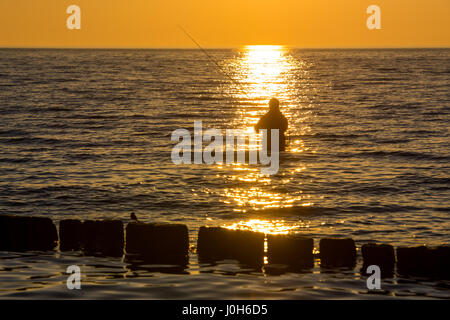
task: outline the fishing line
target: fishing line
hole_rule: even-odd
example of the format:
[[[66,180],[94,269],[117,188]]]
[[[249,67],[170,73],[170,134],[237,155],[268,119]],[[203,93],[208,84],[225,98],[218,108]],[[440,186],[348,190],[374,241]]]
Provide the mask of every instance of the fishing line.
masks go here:
[[[240,91],[245,94],[250,101],[252,100],[252,99],[247,92],[243,88],[241,84],[227,73],[213,57],[195,40],[181,25],[177,25],[190,40],[197,46],[216,67],[219,71],[223,74],[232,82],[236,85],[237,85]]]
[[[249,95],[246,90],[244,90],[241,84],[227,73],[213,57],[194,39],[192,35],[185,30],[180,24],[177,25],[184,34],[203,52],[210,62],[212,62],[220,72],[221,73],[225,75],[230,81],[236,85],[239,89],[249,100],[250,101],[252,101],[252,99]],[[290,144],[290,136],[286,130],[285,137],[286,135],[288,139],[287,138],[288,147]]]

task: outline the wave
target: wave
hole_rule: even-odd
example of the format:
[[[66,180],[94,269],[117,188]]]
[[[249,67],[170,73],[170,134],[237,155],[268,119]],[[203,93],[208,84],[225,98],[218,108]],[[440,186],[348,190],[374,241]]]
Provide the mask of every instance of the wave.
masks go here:
[[[339,157],[352,157],[356,156],[363,157],[388,158],[403,158],[417,160],[429,160],[446,161],[450,161],[450,156],[441,156],[433,154],[420,152],[404,151],[367,151],[365,152],[360,152],[348,154],[338,154]]]

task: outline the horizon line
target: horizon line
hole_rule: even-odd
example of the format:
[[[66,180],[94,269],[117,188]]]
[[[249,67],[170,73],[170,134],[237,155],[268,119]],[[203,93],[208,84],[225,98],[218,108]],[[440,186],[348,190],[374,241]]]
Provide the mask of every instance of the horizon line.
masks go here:
[[[343,50],[348,49],[361,49],[359,50],[368,49],[366,50],[375,49],[450,49],[450,45],[444,46],[377,46],[365,47],[361,46],[325,47],[306,47],[283,45],[261,45],[247,44],[249,45],[233,46],[204,47],[204,49],[210,50],[231,49],[240,49],[252,46],[267,46],[282,47],[290,49],[303,49],[308,50],[313,49],[334,50],[339,49]],[[58,49],[65,50],[63,49],[98,50],[168,50],[201,50],[198,48],[193,46],[185,47],[135,47],[131,46],[119,47],[110,47],[106,46],[102,47],[88,46],[84,47],[80,46],[4,46],[0,45],[0,49]]]

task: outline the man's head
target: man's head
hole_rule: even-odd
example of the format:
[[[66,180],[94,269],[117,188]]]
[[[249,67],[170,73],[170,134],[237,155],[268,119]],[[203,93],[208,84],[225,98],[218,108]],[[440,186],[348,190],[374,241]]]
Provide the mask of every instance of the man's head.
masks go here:
[[[269,103],[269,107],[270,111],[278,111],[279,109],[279,104],[280,104],[278,99],[275,98],[271,98],[273,99],[270,99]]]

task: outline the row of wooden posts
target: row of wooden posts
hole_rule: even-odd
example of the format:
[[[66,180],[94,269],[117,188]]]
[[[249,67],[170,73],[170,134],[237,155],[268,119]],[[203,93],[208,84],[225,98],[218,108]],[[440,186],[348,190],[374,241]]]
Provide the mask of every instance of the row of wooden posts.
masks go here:
[[[125,232],[122,220],[61,220],[59,226],[59,238],[56,226],[50,218],[0,215],[0,251],[41,251],[54,250],[59,243],[60,251],[82,250],[87,254],[109,256],[122,256],[125,250],[127,257],[133,257],[157,264],[184,264],[188,263],[189,241],[188,227],[182,224],[168,224],[132,222],[127,224]],[[226,259],[234,259],[250,265],[263,265],[265,255],[269,266],[284,265],[299,269],[306,269],[314,267],[314,258],[319,257],[321,267],[343,267],[352,268],[356,265],[357,251],[354,240],[349,238],[321,238],[319,244],[319,255],[314,254],[314,242],[312,238],[295,235],[266,235],[262,233],[244,230],[235,230],[219,227],[201,227],[198,234],[197,251],[200,261],[216,261]],[[363,261],[363,269],[370,265],[378,265],[383,273],[387,275],[391,274],[396,266],[399,274],[443,277],[447,278],[450,265],[450,246],[428,247],[424,246],[412,247],[398,247],[395,251],[392,245],[371,243],[362,245],[361,250]]]

